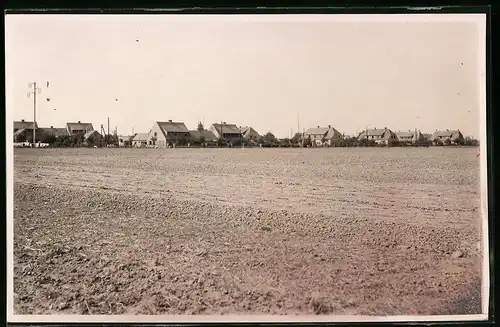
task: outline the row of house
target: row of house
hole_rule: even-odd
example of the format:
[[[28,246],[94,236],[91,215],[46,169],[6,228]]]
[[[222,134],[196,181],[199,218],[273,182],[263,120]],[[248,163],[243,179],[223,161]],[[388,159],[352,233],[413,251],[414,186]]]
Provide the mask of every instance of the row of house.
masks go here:
[[[203,143],[217,143],[221,138],[231,143],[238,140],[256,144],[262,136],[253,128],[248,126],[242,127],[235,124],[229,124],[225,122],[212,124],[207,130],[200,124],[196,130],[189,130],[183,122],[167,121],[155,121],[149,132],[130,135],[119,135],[119,146],[148,147],[166,148],[178,144]],[[393,142],[404,142],[413,144],[428,141],[457,144],[463,142],[464,137],[460,130],[452,130],[436,131],[432,134],[423,134],[419,130],[394,132],[385,126],[383,129],[367,129],[358,134],[355,138],[360,141],[367,140],[380,144],[389,144]],[[93,128],[92,123],[83,123],[79,121],[75,123],[68,122],[64,128],[39,128],[35,123],[36,135],[51,136],[57,138],[63,136],[82,136],[85,142],[99,142],[103,136]],[[314,146],[339,146],[347,137],[331,125],[324,127],[319,126],[307,129],[302,135],[300,142],[307,140]],[[33,122],[22,121],[14,121],[14,142],[21,140],[32,140]]]
[[[450,130],[448,129],[441,131],[436,130],[434,134],[424,134],[416,129],[413,131],[402,131],[394,132],[386,127],[382,129],[375,128],[371,129],[367,129],[358,134],[356,138],[359,142],[365,140],[372,141],[377,144],[383,144],[388,145],[394,142],[401,142],[411,144],[415,144],[423,142],[440,142],[444,143],[449,142],[452,144],[459,144],[464,141],[464,137],[460,130]],[[310,128],[304,132],[304,139],[307,139],[311,141],[313,145],[320,146],[331,146],[340,145],[345,138],[343,134],[330,125],[327,127],[322,127]]]
[[[136,133],[133,135],[119,135],[118,140],[119,146],[148,147],[156,147],[163,148],[172,146],[181,143],[217,143],[218,140],[223,139],[229,142],[233,142],[237,140],[244,140],[248,142],[257,142],[260,136],[252,127],[247,126],[243,127],[239,127],[235,124],[229,124],[225,122],[212,124],[208,130],[201,126],[196,130],[189,130],[183,122],[176,122],[170,120],[166,121],[156,121],[148,133]],[[76,123],[68,122],[64,128],[55,128],[52,126],[48,128],[41,128],[35,123],[22,120],[14,122],[14,142],[30,141],[33,137],[33,126],[35,126],[35,130],[37,137],[37,141],[44,138],[49,137],[59,138],[65,136],[81,136],[85,142],[99,143],[103,137],[98,131],[94,130],[92,123],[86,123],[79,121]]]
[[[205,129],[200,124],[198,130],[189,130],[183,122],[176,122],[170,120],[166,121],[156,121],[151,129],[148,133],[137,133],[132,137],[132,147],[152,147],[165,148],[180,143],[186,143],[188,144],[192,142],[214,144],[223,139],[231,143],[237,140],[243,140],[256,143],[260,137],[259,133],[251,127],[247,126],[243,127],[239,127],[235,124],[229,124],[225,122],[212,124],[209,129]]]
[[[102,137],[100,133],[94,130],[92,123],[82,123],[81,121],[75,122],[68,122],[65,127],[59,128],[51,126],[49,127],[40,128],[37,123],[30,122],[23,120],[14,122],[14,128],[13,132],[14,142],[17,142],[25,140],[32,140],[33,136],[33,126],[35,126],[35,131],[38,136],[37,139],[41,139],[50,136],[57,138],[64,136],[83,136],[84,140],[88,141],[92,140],[95,141],[99,141]]]

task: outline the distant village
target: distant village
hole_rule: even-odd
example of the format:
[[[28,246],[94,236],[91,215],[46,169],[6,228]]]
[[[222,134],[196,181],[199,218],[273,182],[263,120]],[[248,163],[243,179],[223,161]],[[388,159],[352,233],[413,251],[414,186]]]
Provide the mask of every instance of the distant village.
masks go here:
[[[190,131],[183,122],[167,121],[156,121],[150,130],[130,135],[119,135],[116,129],[112,133],[101,125],[100,131],[95,129],[91,122],[69,122],[63,127],[40,127],[32,121],[14,121],[14,147],[33,147],[33,132],[35,136],[36,147],[118,147],[151,148],[198,147],[344,147],[377,146],[475,146],[479,145],[479,141],[471,137],[465,137],[459,129],[436,130],[433,134],[426,134],[416,129],[409,131],[394,131],[386,127],[366,129],[357,135],[351,136],[341,133],[331,125],[311,127],[306,129],[290,138],[277,138],[270,132],[261,135],[252,127],[223,122],[211,124],[207,130],[200,121],[196,129]]]

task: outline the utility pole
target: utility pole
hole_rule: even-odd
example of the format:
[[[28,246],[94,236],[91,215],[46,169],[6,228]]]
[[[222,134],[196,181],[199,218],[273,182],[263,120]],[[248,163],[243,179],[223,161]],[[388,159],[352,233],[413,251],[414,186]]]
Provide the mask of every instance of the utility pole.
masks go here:
[[[220,127],[221,133],[221,148],[223,146],[223,142],[222,144],[223,140],[223,123],[221,120],[221,129]]]
[[[27,93],[27,96],[30,97],[32,93],[33,95],[33,100],[34,98],[33,107],[33,148],[37,147],[36,146],[36,140],[35,136],[36,132],[36,97],[37,93],[41,93],[41,88],[37,88],[37,83],[35,82],[31,82],[33,83],[29,83],[29,88],[33,88],[33,90]]]
[[[243,149],[243,145],[242,132],[242,127],[240,126],[239,130],[240,128],[240,144]]]
[[[107,131],[106,140],[106,144],[109,144],[110,127],[110,120],[108,116],[108,122]]]
[[[300,133],[300,129],[299,118],[299,113],[297,113],[297,129],[298,127],[297,132]]]

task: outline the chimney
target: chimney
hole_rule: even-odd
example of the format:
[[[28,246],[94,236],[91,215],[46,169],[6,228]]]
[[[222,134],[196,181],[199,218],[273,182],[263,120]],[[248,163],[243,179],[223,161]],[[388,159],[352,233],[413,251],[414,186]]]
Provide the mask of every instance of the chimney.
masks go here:
[[[23,120],[22,118],[22,122],[25,122],[24,118]]]
[[[172,122],[172,120],[168,120],[168,122]]]
[[[81,123],[81,121],[78,121],[78,123]]]

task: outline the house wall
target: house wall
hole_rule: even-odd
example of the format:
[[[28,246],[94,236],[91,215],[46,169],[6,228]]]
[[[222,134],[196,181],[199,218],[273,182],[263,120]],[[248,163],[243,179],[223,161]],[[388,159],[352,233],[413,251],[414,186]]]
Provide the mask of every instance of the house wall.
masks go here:
[[[138,148],[142,147],[146,147],[147,143],[147,139],[146,141],[133,141],[133,147],[138,147]]]
[[[155,123],[149,133],[147,142],[147,146],[153,147],[156,146],[160,148],[166,148],[167,141],[158,123]],[[154,145],[152,142],[152,138],[155,137],[156,136],[156,142]]]
[[[224,139],[229,140],[237,140],[242,139],[242,135],[238,134],[227,133],[227,134],[223,132],[222,131],[224,138]]]
[[[249,134],[244,137],[245,140],[253,140],[257,141],[259,139],[260,135],[252,130]]]

